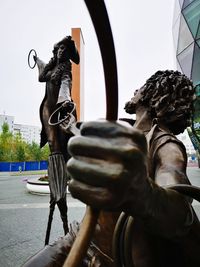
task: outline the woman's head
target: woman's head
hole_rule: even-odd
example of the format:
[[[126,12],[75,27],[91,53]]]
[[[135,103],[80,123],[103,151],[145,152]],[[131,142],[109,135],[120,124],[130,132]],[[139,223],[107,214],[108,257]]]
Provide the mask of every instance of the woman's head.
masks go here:
[[[57,53],[57,58],[59,62],[62,62],[66,60],[67,59],[68,59],[67,47],[63,44],[61,44],[58,46]]]
[[[177,134],[184,131],[185,128],[191,124],[191,120],[193,112],[193,104],[195,97],[195,93],[193,85],[191,80],[190,80],[184,75],[177,71],[165,70],[167,71],[158,71],[148,79],[144,85],[129,102],[128,109],[125,108],[127,112],[131,113],[137,109],[137,106],[141,106],[146,107],[152,119],[156,119],[167,126],[174,134]]]
[[[68,36],[62,39],[62,40],[55,44],[52,53],[53,51],[53,57],[54,59],[59,61],[60,63],[65,61],[68,60],[69,60],[69,44],[71,41],[71,36]]]

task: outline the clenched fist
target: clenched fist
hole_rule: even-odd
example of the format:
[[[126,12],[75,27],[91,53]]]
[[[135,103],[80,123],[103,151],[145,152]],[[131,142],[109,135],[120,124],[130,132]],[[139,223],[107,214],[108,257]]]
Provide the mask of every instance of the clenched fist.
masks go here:
[[[72,157],[67,164],[67,169],[71,177],[69,188],[72,196],[93,207],[111,211],[125,211],[131,209],[135,199],[142,199],[144,193],[149,185],[147,178],[147,148],[145,136],[139,131],[134,129],[127,124],[123,122],[96,121],[83,123],[81,127],[81,136],[77,136],[70,139],[68,146],[69,151]],[[137,209],[140,208],[137,203]]]

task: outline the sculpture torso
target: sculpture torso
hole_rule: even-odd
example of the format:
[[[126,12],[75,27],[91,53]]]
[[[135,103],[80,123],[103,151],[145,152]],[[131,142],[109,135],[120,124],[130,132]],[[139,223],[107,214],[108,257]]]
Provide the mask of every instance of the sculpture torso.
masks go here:
[[[134,263],[134,267],[169,267],[173,266],[180,267],[192,267],[197,265],[192,265],[192,259],[186,256],[186,251],[184,251],[182,247],[180,241],[179,243],[164,239],[149,233],[145,228],[143,222],[139,219],[134,218],[134,222],[132,227],[132,258]],[[174,135],[167,131],[162,129],[155,125],[146,136],[147,141],[149,150],[148,152],[149,158],[148,165],[149,175],[153,180],[155,176],[155,172],[156,160],[155,161],[156,154],[159,148],[171,142],[176,143],[179,147],[183,154],[185,159],[187,158],[185,148],[181,141],[178,140]],[[112,257],[112,239],[115,225],[119,216],[119,213],[111,213],[101,212],[99,219],[100,229],[101,230],[95,239],[95,240],[102,251],[111,257]],[[179,183],[190,184],[189,180],[180,180]],[[107,262],[107,266],[115,266],[111,262]]]

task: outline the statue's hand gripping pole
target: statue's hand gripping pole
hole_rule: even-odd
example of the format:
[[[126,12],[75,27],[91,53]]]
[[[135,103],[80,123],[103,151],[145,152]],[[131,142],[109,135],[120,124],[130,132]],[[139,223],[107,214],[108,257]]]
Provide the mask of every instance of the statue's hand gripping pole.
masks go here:
[[[103,0],[96,1],[90,0],[85,0],[85,3],[91,16],[98,40],[102,58],[104,71],[106,92],[106,120],[113,121],[117,120],[118,112],[118,86],[117,71],[117,67],[114,44],[113,37],[109,20],[105,4]],[[87,251],[88,247],[90,241],[96,225],[99,213],[99,211],[87,206],[86,213],[82,222],[81,227],[76,239],[66,260],[63,267],[77,267],[81,266],[81,262]]]

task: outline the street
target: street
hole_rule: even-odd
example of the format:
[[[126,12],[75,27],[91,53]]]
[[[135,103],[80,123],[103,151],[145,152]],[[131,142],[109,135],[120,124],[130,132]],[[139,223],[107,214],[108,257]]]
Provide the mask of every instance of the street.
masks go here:
[[[26,179],[33,177],[30,175],[20,175],[14,176],[8,173],[0,173],[0,253],[0,267],[20,267],[26,260],[28,258],[38,251],[43,248],[49,209],[48,210],[49,195],[44,196],[29,194],[26,188]],[[70,194],[67,194],[69,211],[68,209],[69,223],[74,220],[81,221],[85,212],[85,205],[71,197]],[[58,209],[56,208],[52,225],[50,243],[51,243],[63,235],[62,223],[59,214]],[[195,167],[187,169],[188,176],[192,184],[200,187],[200,170]],[[194,200],[194,208],[200,217],[200,206],[198,202]]]

